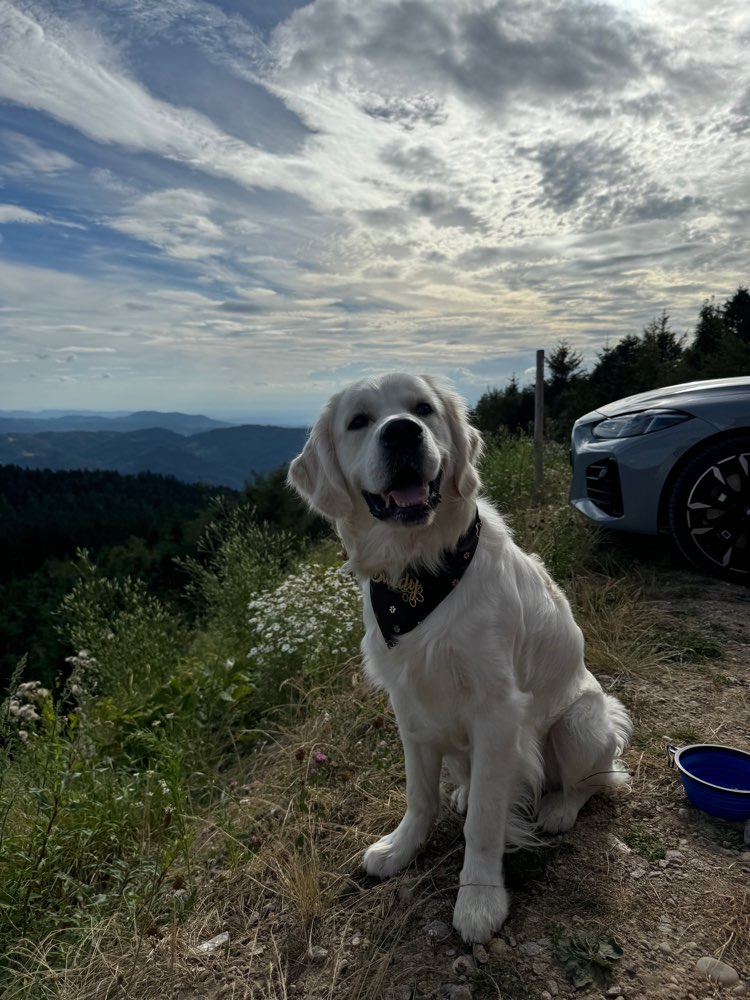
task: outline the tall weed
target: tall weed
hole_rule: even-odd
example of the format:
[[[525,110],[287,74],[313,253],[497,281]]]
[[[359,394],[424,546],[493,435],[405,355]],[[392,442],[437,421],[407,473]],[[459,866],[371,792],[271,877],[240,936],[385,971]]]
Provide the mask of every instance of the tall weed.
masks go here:
[[[567,453],[558,442],[546,442],[544,452],[544,487],[541,502],[535,499],[534,456],[534,441],[529,435],[501,432],[489,439],[482,465],[482,478],[486,495],[497,505],[513,532],[515,539],[522,548],[540,554],[553,577],[562,582],[585,570],[595,551],[598,535],[596,528],[589,525],[567,505],[567,497],[570,475]]]

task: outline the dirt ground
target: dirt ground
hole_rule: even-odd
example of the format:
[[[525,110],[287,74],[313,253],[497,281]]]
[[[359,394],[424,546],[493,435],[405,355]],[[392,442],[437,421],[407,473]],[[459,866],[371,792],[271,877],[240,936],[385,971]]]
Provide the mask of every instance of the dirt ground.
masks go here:
[[[387,822],[379,813],[384,786],[357,785],[355,749],[348,750],[355,793],[337,804],[339,822],[322,822],[317,834],[320,852],[291,876],[288,859],[265,863],[250,880],[241,905],[223,914],[231,942],[192,961],[192,972],[172,995],[182,998],[275,997],[410,1000],[486,998],[622,997],[626,1000],[692,1000],[750,994],[750,846],[743,840],[743,825],[712,819],[688,804],[676,772],[667,766],[666,744],[713,742],[750,748],[750,590],[701,577],[682,568],[667,567],[655,573],[642,598],[670,649],[682,649],[651,670],[633,675],[600,675],[605,687],[622,698],[634,716],[636,731],[626,759],[632,774],[631,788],[611,798],[596,797],[585,807],[574,829],[536,850],[508,855],[505,874],[512,893],[511,915],[499,935],[484,948],[468,948],[450,928],[463,847],[460,820],[447,806],[426,849],[404,874],[378,885],[358,871],[358,853]],[[397,771],[400,751],[394,725],[381,717],[379,722],[362,723],[361,738],[353,744]],[[723,960],[736,974],[726,986],[712,981],[697,966],[703,958]],[[360,720],[374,718],[378,707],[364,695],[358,705]],[[326,854],[326,839],[345,827],[354,833]],[[312,742],[324,731],[325,720],[294,736]],[[280,796],[268,813],[289,817],[292,806]],[[396,819],[404,803],[398,788],[386,807]],[[326,878],[324,869],[337,856],[335,877]],[[218,876],[217,893],[235,876]],[[588,978],[593,980],[575,987],[570,975]],[[301,898],[308,891],[305,920]]]

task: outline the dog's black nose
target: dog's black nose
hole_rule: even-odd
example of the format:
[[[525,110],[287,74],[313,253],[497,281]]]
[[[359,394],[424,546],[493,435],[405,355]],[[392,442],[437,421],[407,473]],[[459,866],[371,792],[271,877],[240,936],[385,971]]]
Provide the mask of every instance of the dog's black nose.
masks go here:
[[[423,428],[417,421],[407,418],[398,418],[390,421],[382,428],[381,439],[384,445],[391,447],[406,449],[415,447],[421,440],[423,436]]]

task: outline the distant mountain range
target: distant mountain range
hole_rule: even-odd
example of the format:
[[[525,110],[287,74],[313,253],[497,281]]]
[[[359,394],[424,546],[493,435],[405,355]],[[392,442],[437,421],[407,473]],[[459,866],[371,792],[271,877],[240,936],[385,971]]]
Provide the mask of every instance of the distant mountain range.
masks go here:
[[[59,414],[55,412],[38,414],[22,411],[0,412],[0,434],[78,431],[105,431],[124,432],[154,428],[163,428],[179,434],[190,435],[210,430],[229,427],[234,425],[201,415],[193,415],[176,412],[139,411],[127,414],[65,413]]]
[[[245,483],[290,461],[303,447],[306,429],[256,425],[230,426],[206,417],[172,413],[140,412],[120,417],[103,417],[91,415],[44,418],[0,417],[0,464],[12,464],[35,469],[110,469],[127,475],[145,471],[172,476],[184,482],[201,482],[241,489]],[[11,422],[25,427],[39,422],[55,425],[56,430],[33,427],[36,433],[7,426]],[[63,422],[81,420],[76,429],[63,429]],[[98,429],[103,421],[107,429]]]

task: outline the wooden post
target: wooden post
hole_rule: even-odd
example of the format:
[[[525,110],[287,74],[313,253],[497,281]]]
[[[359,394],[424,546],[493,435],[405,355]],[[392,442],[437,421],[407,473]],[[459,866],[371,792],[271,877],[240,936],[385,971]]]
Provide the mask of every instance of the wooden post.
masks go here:
[[[543,502],[544,494],[543,447],[544,443],[544,350],[537,350],[536,355],[535,413],[534,418],[534,463],[536,498],[539,503]]]

